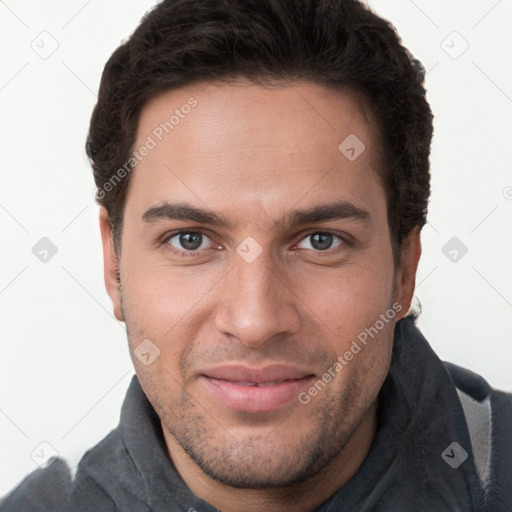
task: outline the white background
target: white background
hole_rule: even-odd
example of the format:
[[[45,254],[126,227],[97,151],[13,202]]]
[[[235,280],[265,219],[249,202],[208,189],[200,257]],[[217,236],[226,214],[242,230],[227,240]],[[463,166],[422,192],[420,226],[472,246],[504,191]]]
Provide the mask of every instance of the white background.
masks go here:
[[[0,43],[2,50],[0,72],[0,170],[2,178],[0,193],[0,216],[2,243],[0,274],[1,347],[0,370],[0,496],[37,466],[30,456],[43,440],[55,448],[74,467],[85,450],[94,445],[117,425],[121,404],[133,370],[128,353],[124,325],[114,319],[103,283],[101,251],[92,175],[82,149],[103,66],[120,41],[132,32],[141,16],[155,3],[149,0],[111,1],[87,0],[48,1],[6,0],[0,3]],[[423,231],[423,256],[419,267],[417,293],[424,309],[418,324],[440,357],[479,372],[494,386],[512,391],[512,166],[512,67],[510,63],[512,0],[456,0],[442,1],[376,0],[369,4],[395,24],[405,43],[427,68],[428,97],[435,115],[435,135],[432,152],[432,197],[428,224]],[[35,257],[31,248],[45,235],[57,246],[58,253],[45,264]],[[468,253],[453,263],[441,250],[455,236],[468,247]],[[44,60],[32,48],[47,51],[58,44],[57,50]],[[47,444],[35,451],[51,455]]]

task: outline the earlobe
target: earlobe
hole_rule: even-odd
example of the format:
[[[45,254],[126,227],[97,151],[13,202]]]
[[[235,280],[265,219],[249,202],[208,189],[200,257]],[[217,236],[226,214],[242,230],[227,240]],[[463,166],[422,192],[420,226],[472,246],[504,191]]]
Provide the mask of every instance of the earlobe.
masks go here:
[[[115,318],[120,321],[124,321],[121,305],[121,295],[118,278],[118,267],[119,261],[114,249],[112,233],[107,211],[104,207],[100,207],[100,214],[99,219],[103,250],[104,272],[104,279],[107,292],[112,301]]]
[[[396,288],[396,301],[402,304],[401,317],[405,317],[410,308],[415,289],[416,273],[421,253],[420,227],[415,227],[402,242],[401,247],[402,264],[399,270]]]

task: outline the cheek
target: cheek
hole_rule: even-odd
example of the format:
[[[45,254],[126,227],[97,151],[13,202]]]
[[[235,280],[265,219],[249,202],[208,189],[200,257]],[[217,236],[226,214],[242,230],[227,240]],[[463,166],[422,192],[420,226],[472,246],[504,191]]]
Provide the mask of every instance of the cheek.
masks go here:
[[[137,374],[155,376],[161,374],[163,378],[181,380],[181,364],[184,356],[188,351],[191,340],[196,340],[199,336],[198,331],[208,324],[211,307],[212,288],[219,279],[205,272],[172,268],[165,264],[154,265],[144,264],[136,264],[127,258],[122,269],[122,301],[130,348],[130,352]],[[136,355],[142,349],[136,349],[144,340],[149,340],[157,348],[153,350],[159,355],[148,367]]]
[[[300,297],[308,298],[303,301],[319,320],[318,325],[324,332],[324,338],[335,358],[341,356],[345,361],[341,378],[337,380],[339,389],[343,389],[350,382],[358,382],[361,389],[371,395],[377,392],[388,371],[397,312],[393,308],[393,276],[392,257],[388,258],[384,255],[377,264],[373,264],[374,257],[368,258],[369,262],[359,264],[333,271],[328,275],[318,273],[317,277],[310,276],[302,280],[300,290]],[[383,321],[381,315],[385,317]]]
[[[315,277],[311,276],[302,280],[298,286],[297,295],[303,299],[305,305],[313,311],[333,333],[340,335],[343,340],[352,335],[357,335],[358,331],[375,323],[380,314],[384,314],[391,307],[393,295],[393,277],[391,273],[383,271],[377,268],[354,267],[328,273],[319,274]]]
[[[202,271],[196,267],[180,268],[169,264],[160,257],[158,262],[153,262],[150,257],[145,260],[141,258],[131,260],[127,258],[121,267],[124,304],[126,313],[140,324],[157,332],[161,336],[177,324],[186,323],[187,318],[201,310],[201,305],[204,300],[211,292],[217,282],[223,277],[215,268],[208,271]]]

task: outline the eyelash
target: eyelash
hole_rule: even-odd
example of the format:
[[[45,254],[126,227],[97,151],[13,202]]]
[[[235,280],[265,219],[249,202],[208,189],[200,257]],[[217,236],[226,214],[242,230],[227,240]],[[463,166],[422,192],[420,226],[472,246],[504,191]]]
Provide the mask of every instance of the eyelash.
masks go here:
[[[211,240],[207,233],[199,229],[188,229],[171,232],[165,235],[160,243],[165,245],[166,250],[169,250],[170,252],[183,258],[192,257],[196,257],[203,251],[197,250],[179,250],[170,245],[169,241],[178,235],[185,234],[197,233],[207,237]],[[333,249],[322,250],[306,249],[304,250],[313,251],[318,254],[326,254],[331,255],[342,251],[346,249],[346,247],[351,245],[351,240],[349,240],[348,236],[339,234],[331,231],[313,230],[306,234],[300,239],[299,243],[314,234],[328,234],[338,238],[342,241],[341,245]]]

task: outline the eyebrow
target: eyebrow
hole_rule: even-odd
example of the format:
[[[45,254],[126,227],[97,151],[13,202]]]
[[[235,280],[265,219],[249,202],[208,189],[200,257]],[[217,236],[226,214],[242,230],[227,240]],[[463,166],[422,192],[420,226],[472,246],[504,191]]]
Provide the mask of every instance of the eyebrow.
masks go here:
[[[372,218],[370,212],[346,200],[340,200],[314,206],[307,209],[298,209],[288,212],[281,221],[275,221],[275,224],[281,224],[292,227],[330,220],[343,219],[358,221],[368,225],[372,225]],[[194,207],[184,203],[170,203],[166,202],[160,205],[151,207],[143,213],[142,220],[147,223],[157,222],[161,220],[179,220],[192,221],[197,223],[223,227],[232,229],[235,224],[222,214],[200,208]]]

